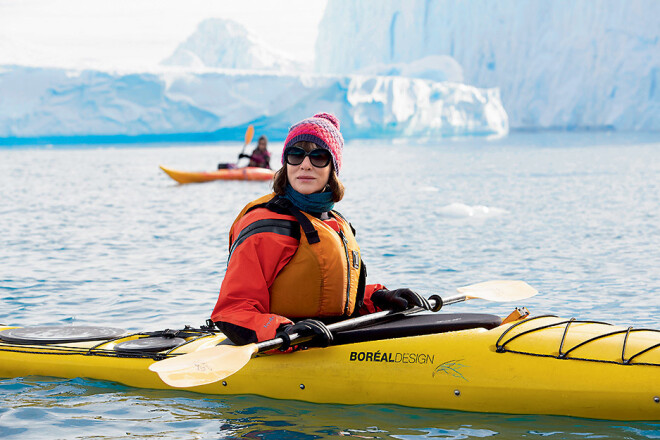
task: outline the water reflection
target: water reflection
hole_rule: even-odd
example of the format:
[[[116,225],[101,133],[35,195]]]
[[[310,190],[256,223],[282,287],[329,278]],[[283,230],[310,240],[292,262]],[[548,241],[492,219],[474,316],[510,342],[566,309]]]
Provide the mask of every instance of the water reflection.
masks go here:
[[[524,416],[432,410],[394,406],[362,405],[353,406],[313,404],[295,401],[283,401],[251,396],[213,398],[192,393],[155,390],[138,390],[110,383],[80,379],[68,380],[31,377],[0,381],[0,389],[5,399],[0,418],[0,433],[6,438],[92,438],[117,439],[132,436],[148,438],[207,438],[310,439],[340,436],[374,439],[426,439],[433,438],[454,439],[546,437],[568,439],[601,438],[660,439],[660,423],[618,422],[548,416]]]

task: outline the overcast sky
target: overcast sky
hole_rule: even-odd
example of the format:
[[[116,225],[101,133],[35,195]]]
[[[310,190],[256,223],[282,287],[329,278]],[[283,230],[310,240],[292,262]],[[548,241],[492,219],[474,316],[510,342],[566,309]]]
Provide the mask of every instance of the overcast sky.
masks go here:
[[[262,37],[273,47],[303,61],[312,59],[317,31],[327,0],[0,0],[0,64],[17,63],[23,64],[91,67],[97,65],[132,68],[155,65],[171,54],[178,44],[194,31],[198,23],[206,18],[217,17],[234,19]]]

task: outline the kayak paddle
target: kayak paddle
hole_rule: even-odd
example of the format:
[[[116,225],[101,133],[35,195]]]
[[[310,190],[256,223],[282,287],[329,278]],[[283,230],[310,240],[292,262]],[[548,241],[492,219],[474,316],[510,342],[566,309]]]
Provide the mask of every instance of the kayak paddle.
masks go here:
[[[279,348],[284,342],[280,337],[265,341],[240,346],[232,345],[220,345],[153,363],[148,369],[157,373],[166,384],[175,387],[190,387],[208,384],[223,380],[241,369],[258,353]],[[428,299],[435,312],[444,306],[472,299],[506,302],[525,299],[538,294],[536,290],[523,281],[495,280],[457,288],[459,294],[444,299],[434,294]],[[397,314],[406,315],[426,310],[420,307],[414,307],[403,312],[383,311],[341,321],[327,326],[331,332],[343,331],[378,322]],[[290,341],[299,344],[313,338],[304,337],[297,334],[290,334]]]
[[[240,159],[244,156],[245,148],[249,145],[253,138],[254,134],[254,127],[253,125],[249,125],[246,131],[245,136],[245,141],[241,152],[238,159],[240,162]]]

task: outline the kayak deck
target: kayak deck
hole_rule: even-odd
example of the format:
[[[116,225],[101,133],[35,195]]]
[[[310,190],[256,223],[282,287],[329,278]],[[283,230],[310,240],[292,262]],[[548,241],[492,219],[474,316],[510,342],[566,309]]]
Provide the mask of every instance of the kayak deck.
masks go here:
[[[395,404],[418,407],[468,411],[522,414],[547,414],[619,420],[660,420],[660,334],[657,330],[631,329],[597,322],[568,320],[552,316],[540,316],[500,325],[496,322],[466,329],[398,338],[376,339],[297,351],[289,354],[271,353],[257,356],[237,373],[220,382],[191,388],[191,391],[210,394],[254,394],[281,399],[292,399],[320,403],[359,404]],[[157,332],[124,335],[110,340],[40,345],[0,342],[0,377],[35,375],[65,377],[86,377],[117,382],[136,387],[170,389],[148,367],[156,360],[213,347],[226,339],[220,332],[187,329],[176,333],[186,343],[157,352],[121,352],[115,348],[126,341],[164,336]],[[408,316],[409,324],[435,316],[450,322],[462,314]],[[9,328],[0,327],[0,336]]]
[[[218,180],[237,180],[260,181],[267,181],[273,179],[274,171],[270,169],[254,167],[247,167],[232,169],[223,169],[205,172],[207,171],[194,172],[174,170],[165,167],[161,165],[160,168],[169,176],[174,180],[181,184],[194,183],[200,183]]]

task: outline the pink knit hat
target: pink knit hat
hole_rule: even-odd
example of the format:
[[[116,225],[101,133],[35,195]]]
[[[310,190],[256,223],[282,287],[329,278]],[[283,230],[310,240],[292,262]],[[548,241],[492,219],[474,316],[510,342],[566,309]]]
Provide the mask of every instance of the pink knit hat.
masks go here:
[[[285,141],[282,159],[282,164],[284,164],[284,152],[286,148],[293,145],[298,142],[305,141],[315,143],[318,147],[331,151],[335,171],[338,175],[342,164],[342,156],[344,140],[339,130],[340,125],[338,120],[334,115],[327,113],[319,113],[310,118],[304,119],[291,127]]]

